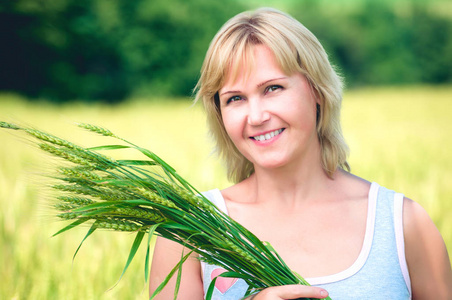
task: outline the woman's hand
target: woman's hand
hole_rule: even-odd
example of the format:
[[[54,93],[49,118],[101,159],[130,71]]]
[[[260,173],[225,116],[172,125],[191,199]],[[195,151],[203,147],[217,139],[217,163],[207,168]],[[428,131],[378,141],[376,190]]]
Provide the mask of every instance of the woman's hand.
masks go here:
[[[283,286],[270,287],[265,289],[251,297],[246,299],[253,300],[284,300],[288,299],[309,298],[313,298],[322,299],[328,296],[328,292],[322,288],[309,286],[299,285],[287,285]]]

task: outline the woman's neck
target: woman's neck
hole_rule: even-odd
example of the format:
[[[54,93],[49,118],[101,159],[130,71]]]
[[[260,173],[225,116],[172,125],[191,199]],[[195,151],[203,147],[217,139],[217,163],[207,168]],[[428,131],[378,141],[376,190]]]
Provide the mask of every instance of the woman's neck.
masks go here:
[[[255,202],[264,201],[270,201],[274,199],[285,202],[289,205],[295,205],[295,201],[299,203],[316,199],[327,190],[329,186],[333,183],[334,179],[330,178],[323,169],[319,160],[317,161],[309,161],[302,166],[294,164],[286,166],[282,168],[268,169],[255,168],[255,173],[247,179],[249,191],[254,194]],[[335,177],[338,175],[338,171],[333,176]]]

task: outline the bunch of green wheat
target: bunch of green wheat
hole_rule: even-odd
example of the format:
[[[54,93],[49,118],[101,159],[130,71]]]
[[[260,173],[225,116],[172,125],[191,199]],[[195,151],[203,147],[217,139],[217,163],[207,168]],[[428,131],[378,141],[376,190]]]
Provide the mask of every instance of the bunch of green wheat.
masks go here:
[[[308,284],[303,278],[289,269],[270,244],[263,242],[242,226],[220,211],[186,181],[177,174],[174,169],[153,153],[129,142],[117,136],[107,129],[87,124],[79,124],[79,126],[92,132],[120,140],[121,144],[107,145],[90,148],[85,148],[41,131],[0,121],[0,127],[23,131],[37,139],[37,145],[43,150],[68,162],[57,168],[56,178],[62,183],[52,186],[59,191],[55,207],[58,211],[57,217],[73,221],[54,235],[59,234],[89,221],[91,226],[76,252],[87,238],[97,229],[107,229],[136,232],[136,236],[123,271],[123,275],[147,234],[147,252],[145,266],[146,281],[148,279],[150,242],[152,236],[156,234],[181,244],[189,249],[151,297],[159,293],[174,274],[179,273],[174,296],[177,297],[181,266],[193,252],[198,253],[201,260],[222,267],[228,271],[218,276],[227,277],[242,278],[249,286],[246,297],[266,287],[290,284]],[[126,149],[134,149],[142,153],[146,159],[140,160],[116,160],[98,152],[105,150]],[[206,299],[210,299],[214,288],[215,278],[207,291]]]

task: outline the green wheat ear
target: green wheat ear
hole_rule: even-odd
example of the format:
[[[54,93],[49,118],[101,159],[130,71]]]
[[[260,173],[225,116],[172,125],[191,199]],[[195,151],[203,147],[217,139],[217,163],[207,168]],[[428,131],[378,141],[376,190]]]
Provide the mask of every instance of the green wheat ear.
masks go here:
[[[0,121],[0,126],[1,128],[17,130],[23,129],[18,126],[11,123],[3,122],[5,121]]]
[[[119,137],[114,134],[109,130],[105,128],[98,126],[90,124],[84,123],[78,123],[77,126],[85,129],[92,132],[97,133],[104,136],[112,137],[120,139]]]

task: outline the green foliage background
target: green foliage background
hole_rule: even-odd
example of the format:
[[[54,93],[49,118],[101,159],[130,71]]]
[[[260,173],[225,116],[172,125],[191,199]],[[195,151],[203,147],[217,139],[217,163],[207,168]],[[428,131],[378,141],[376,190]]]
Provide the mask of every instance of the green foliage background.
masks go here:
[[[2,41],[0,47],[0,90],[16,91],[29,97],[51,99],[58,101],[79,99],[115,102],[133,96],[189,96],[196,82],[203,57],[211,39],[223,23],[238,12],[263,6],[272,6],[289,12],[317,35],[346,79],[348,86],[426,83],[446,83],[452,81],[452,7],[451,1],[439,0],[359,0],[298,0],[265,0],[261,1],[227,0],[218,1],[204,0],[60,0],[17,0],[0,2],[0,36]]]

